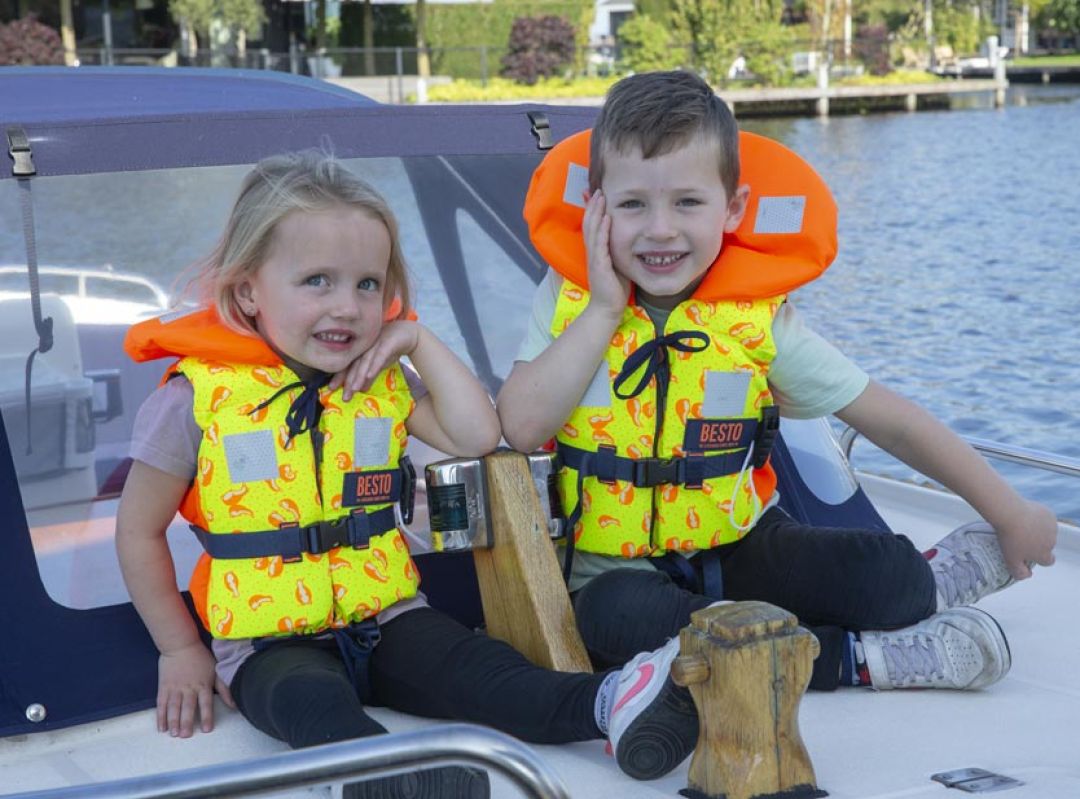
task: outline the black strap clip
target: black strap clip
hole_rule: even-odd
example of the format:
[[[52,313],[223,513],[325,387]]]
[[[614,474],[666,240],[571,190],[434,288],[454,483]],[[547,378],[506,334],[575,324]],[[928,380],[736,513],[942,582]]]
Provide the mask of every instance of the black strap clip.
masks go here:
[[[537,148],[540,150],[551,150],[554,144],[549,122],[546,113],[538,111],[531,111],[526,113],[531,123],[531,127],[530,131],[537,141]]]
[[[416,481],[416,472],[409,456],[405,455],[400,459],[399,466],[401,473],[399,503],[403,523],[407,525],[412,523],[415,509]]]
[[[680,474],[682,462],[682,458],[646,458],[634,462],[633,473],[633,483],[635,487],[643,488],[666,484],[679,484],[683,482],[683,475]]]
[[[7,128],[6,132],[9,154],[14,162],[12,173],[13,177],[29,177],[36,174],[36,168],[33,162],[32,153],[28,138],[23,128],[15,126]]]
[[[764,467],[770,455],[780,430],[780,419],[778,407],[774,405],[762,408],[762,414],[754,440],[754,455],[752,468],[759,469]]]

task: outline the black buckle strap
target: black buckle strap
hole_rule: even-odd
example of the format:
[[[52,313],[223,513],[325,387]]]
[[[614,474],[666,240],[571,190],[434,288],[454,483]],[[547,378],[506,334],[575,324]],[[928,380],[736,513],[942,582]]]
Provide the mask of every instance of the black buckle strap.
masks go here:
[[[641,488],[667,484],[681,484],[685,482],[685,460],[681,458],[648,458],[635,461],[633,468],[633,486]]]
[[[280,529],[227,535],[212,534],[196,525],[190,525],[206,552],[215,559],[234,559],[281,556],[285,562],[297,562],[305,554],[323,554],[337,547],[350,546],[356,549],[363,549],[369,546],[371,538],[393,529],[397,526],[393,505],[369,514],[358,508],[348,516],[332,521],[301,527],[294,525],[283,525]]]
[[[753,468],[759,469],[764,467],[771,453],[780,430],[780,419],[778,407],[774,405],[763,408],[761,417],[754,440],[754,456],[752,464]]]
[[[593,476],[602,482],[611,483],[617,480],[628,482],[639,488],[650,488],[666,484],[686,485],[691,488],[700,487],[703,480],[737,473],[743,466],[746,456],[746,449],[708,457],[693,454],[686,457],[633,459],[615,455],[614,447],[602,446],[595,453],[559,442],[558,450],[564,464],[585,477]]]

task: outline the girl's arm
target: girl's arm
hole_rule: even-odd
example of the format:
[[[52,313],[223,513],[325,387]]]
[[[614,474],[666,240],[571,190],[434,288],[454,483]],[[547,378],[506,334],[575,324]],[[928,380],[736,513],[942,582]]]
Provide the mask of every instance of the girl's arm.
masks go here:
[[[167,473],[136,460],[132,465],[124,487],[117,515],[116,543],[122,574],[134,605],[160,652],[157,703],[157,726],[159,731],[186,738],[192,736],[196,711],[200,717],[202,730],[207,733],[213,729],[213,691],[216,686],[226,704],[234,706],[227,686],[216,677],[214,658],[201,641],[198,630],[176,586],[176,573],[165,534],[189,485],[187,480]]]
[[[418,402],[407,422],[409,432],[431,446],[448,454],[460,456],[481,456],[491,451],[499,444],[500,434],[498,418],[486,389],[454,353],[425,327],[413,321],[393,321],[384,326],[376,342],[342,375],[337,375],[331,385],[344,384],[343,395],[347,401],[355,390],[365,390],[382,370],[403,356],[408,356],[430,393]]]
[[[939,482],[963,498],[995,529],[1010,573],[1016,580],[1032,576],[1030,564],[1053,565],[1055,558],[1053,552],[1057,535],[1057,521],[1054,513],[1041,504],[1025,500],[969,445],[924,409],[872,381],[867,388],[851,403],[835,415],[853,427],[875,444],[926,476]]]

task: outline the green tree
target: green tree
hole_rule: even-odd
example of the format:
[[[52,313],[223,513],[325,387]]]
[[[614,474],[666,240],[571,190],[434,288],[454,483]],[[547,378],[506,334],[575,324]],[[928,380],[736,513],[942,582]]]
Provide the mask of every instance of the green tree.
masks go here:
[[[1066,34],[1080,34],[1080,0],[1049,0],[1039,13],[1037,19],[1039,24],[1043,27]]]
[[[257,29],[266,20],[261,0],[170,0],[170,12],[180,25],[188,25],[189,35],[194,34],[202,36],[208,41],[211,29],[217,24],[227,28],[236,38],[238,49],[242,55],[248,33]],[[192,35],[193,49],[197,46],[197,39]]]
[[[787,82],[791,70],[789,55],[795,38],[781,23],[783,0],[672,0],[672,24],[677,40],[690,44],[692,66],[713,83],[725,81],[731,63],[740,55],[746,58],[749,69],[771,84]]]
[[[670,31],[659,22],[645,14],[637,13],[619,27],[619,39],[625,64],[628,69],[636,73],[650,71],[674,69],[682,65],[685,58],[685,51],[675,46],[671,39]]]

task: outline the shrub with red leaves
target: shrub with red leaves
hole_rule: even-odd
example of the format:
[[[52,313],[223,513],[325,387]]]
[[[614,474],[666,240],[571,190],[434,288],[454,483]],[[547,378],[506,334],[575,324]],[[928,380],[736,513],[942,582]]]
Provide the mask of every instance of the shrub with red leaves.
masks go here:
[[[518,17],[513,22],[508,45],[508,51],[501,60],[503,76],[528,85],[534,85],[540,77],[548,77],[558,75],[573,62],[575,54],[575,35],[573,26],[561,17],[549,15],[541,17]]]
[[[55,64],[62,65],[64,61],[63,47],[60,35],[56,30],[41,23],[32,14],[4,25],[0,24],[0,65],[46,65]]]

